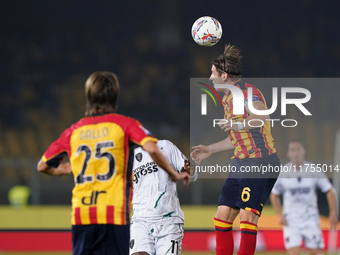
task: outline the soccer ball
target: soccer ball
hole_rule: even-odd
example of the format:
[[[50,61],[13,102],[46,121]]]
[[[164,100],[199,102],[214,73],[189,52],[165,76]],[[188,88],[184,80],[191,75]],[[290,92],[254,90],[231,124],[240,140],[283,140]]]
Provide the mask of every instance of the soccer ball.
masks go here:
[[[220,23],[214,18],[209,16],[205,16],[196,20],[193,25],[191,30],[192,36],[194,40],[198,45],[203,46],[209,47],[214,45],[219,42],[220,39],[222,35],[222,28]]]

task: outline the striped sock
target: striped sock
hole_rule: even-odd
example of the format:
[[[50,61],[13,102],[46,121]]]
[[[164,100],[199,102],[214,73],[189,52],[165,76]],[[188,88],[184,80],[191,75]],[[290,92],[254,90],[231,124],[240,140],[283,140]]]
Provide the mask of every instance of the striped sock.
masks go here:
[[[240,255],[252,255],[255,253],[256,245],[256,240],[258,228],[256,224],[249,222],[245,221],[241,221],[240,224],[241,237],[241,241],[239,250],[237,254]]]
[[[232,255],[234,250],[234,242],[233,238],[232,227],[233,223],[214,218],[215,229],[216,237],[216,255]]]

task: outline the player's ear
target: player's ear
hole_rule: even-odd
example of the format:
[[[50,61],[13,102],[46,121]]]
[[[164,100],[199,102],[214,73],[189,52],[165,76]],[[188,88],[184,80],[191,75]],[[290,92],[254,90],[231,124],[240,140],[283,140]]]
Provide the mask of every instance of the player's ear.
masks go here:
[[[230,78],[229,74],[225,73],[223,73],[224,77],[223,80],[226,81]]]
[[[221,78],[222,76],[223,81],[226,81],[229,77],[229,75],[227,73],[223,72]]]

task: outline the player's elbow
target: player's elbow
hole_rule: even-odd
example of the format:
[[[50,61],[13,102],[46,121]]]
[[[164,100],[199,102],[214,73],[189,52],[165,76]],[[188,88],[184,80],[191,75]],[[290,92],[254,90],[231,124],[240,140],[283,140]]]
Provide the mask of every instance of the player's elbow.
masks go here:
[[[43,172],[47,170],[48,166],[44,161],[40,160],[37,165],[37,169],[39,172]]]
[[[254,119],[255,119],[264,123],[267,123],[265,122],[270,121],[270,116],[268,115],[254,115]]]
[[[274,193],[270,193],[270,200],[271,204],[275,203],[277,198],[277,197]]]
[[[155,142],[151,141],[148,141],[142,146],[144,150],[148,152],[151,156],[157,154],[157,153],[159,150]]]
[[[262,118],[262,120],[266,122],[269,121],[270,121],[270,116],[268,115],[263,115]]]
[[[329,196],[333,196],[334,194],[334,197],[336,193],[334,187],[331,187],[327,192],[326,194]]]

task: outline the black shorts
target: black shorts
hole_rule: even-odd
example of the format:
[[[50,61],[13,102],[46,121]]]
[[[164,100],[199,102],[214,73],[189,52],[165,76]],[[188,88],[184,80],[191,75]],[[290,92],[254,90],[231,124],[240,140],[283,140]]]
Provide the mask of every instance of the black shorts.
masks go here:
[[[248,166],[258,166],[262,165],[276,167],[277,170],[280,166],[280,161],[276,153],[271,155],[260,158],[234,159],[233,164],[236,168],[236,172],[229,175],[224,184],[219,198],[218,205],[224,205],[235,208],[248,210],[253,212],[260,216],[264,205],[277,179],[280,171],[268,174],[258,173],[256,174],[240,173],[241,167]]]
[[[129,253],[130,229],[130,225],[123,225],[101,224],[95,225],[72,225],[72,237],[73,255],[128,255]]]

